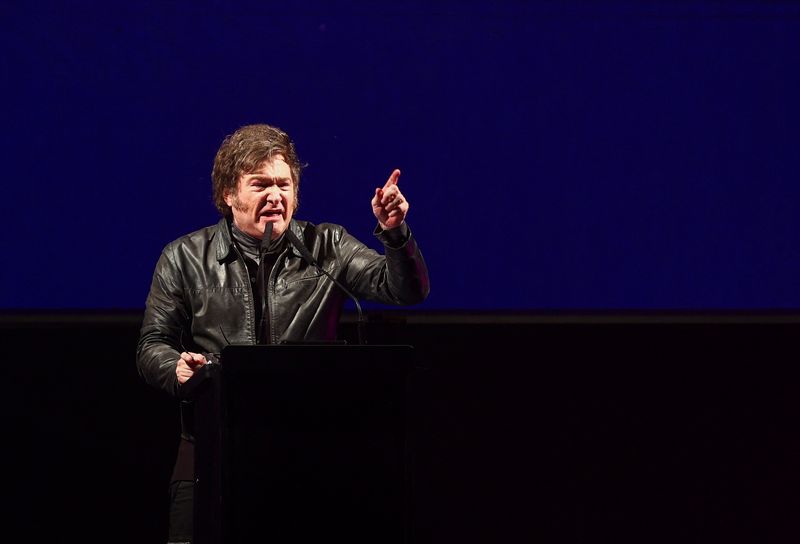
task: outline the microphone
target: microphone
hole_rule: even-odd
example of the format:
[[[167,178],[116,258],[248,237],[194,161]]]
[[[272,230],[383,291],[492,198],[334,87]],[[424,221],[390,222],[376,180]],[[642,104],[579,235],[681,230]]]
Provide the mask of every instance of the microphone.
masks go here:
[[[336,279],[321,266],[317,262],[305,246],[292,231],[288,226],[285,231],[285,235],[293,246],[298,250],[304,260],[310,265],[314,267],[333,281],[335,285],[339,287],[354,303],[357,309],[358,319],[357,328],[359,344],[361,345],[365,344],[364,333],[364,321],[361,307],[357,298]]]
[[[273,229],[274,224],[271,222],[267,222],[265,225],[265,229],[260,246],[260,254],[263,255],[267,250],[271,242],[271,237]]]

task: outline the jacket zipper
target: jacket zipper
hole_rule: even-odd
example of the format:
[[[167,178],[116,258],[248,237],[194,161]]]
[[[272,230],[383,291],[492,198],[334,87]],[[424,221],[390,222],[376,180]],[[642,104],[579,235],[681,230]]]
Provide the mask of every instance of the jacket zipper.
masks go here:
[[[267,300],[264,301],[265,307],[265,311],[269,311],[270,321],[269,325],[270,335],[270,344],[277,344],[277,337],[275,333],[275,317],[272,311],[273,306],[270,302],[274,296],[274,287],[277,273],[278,263],[281,263],[289,251],[288,249],[284,249],[275,261],[270,271],[270,275],[267,282]]]
[[[234,244],[234,249],[237,254],[237,261],[242,269],[244,270],[244,275],[246,283],[249,287],[250,291],[249,304],[251,312],[249,321],[250,323],[252,343],[257,345],[257,335],[256,326],[254,318],[255,314],[255,297],[253,294],[253,285],[250,279],[249,271],[242,255],[238,248]]]

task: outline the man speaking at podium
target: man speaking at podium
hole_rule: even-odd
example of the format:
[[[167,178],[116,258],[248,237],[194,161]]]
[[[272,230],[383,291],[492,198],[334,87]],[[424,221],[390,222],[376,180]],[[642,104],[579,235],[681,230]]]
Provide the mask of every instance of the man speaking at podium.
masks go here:
[[[155,267],[137,349],[137,367],[146,382],[176,397],[181,387],[199,367],[216,358],[226,344],[263,344],[334,341],[344,303],[350,296],[392,305],[409,305],[424,301],[430,289],[426,265],[405,220],[410,207],[398,184],[400,170],[394,170],[384,185],[375,189],[370,205],[378,223],[373,234],[384,244],[383,255],[366,246],[337,224],[313,224],[295,219],[302,166],[289,136],[277,127],[261,124],[245,126],[225,138],[215,157],[212,174],[214,204],[223,216],[218,223],[176,239],[164,248]],[[169,542],[190,542],[192,538],[193,470],[193,439],[189,430],[191,405],[182,405],[182,429],[180,445],[170,485]]]

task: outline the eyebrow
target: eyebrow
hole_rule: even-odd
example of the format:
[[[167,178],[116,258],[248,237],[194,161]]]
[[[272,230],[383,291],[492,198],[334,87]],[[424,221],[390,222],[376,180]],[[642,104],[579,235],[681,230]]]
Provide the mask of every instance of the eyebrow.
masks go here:
[[[291,177],[275,177],[262,174],[245,174],[244,178],[248,181],[258,180],[260,179],[274,181],[291,181]]]

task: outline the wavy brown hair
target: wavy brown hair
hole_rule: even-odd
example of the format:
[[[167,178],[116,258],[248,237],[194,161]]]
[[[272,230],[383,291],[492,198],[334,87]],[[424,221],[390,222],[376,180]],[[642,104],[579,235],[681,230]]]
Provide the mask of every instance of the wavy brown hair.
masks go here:
[[[229,217],[233,214],[224,199],[226,192],[235,192],[241,175],[255,172],[265,161],[269,161],[276,155],[283,155],[285,162],[290,166],[295,196],[295,210],[299,202],[299,188],[301,173],[303,168],[297,156],[293,142],[283,130],[266,124],[255,124],[241,127],[232,134],[225,137],[215,157],[212,173],[213,199],[216,207],[224,217]]]

